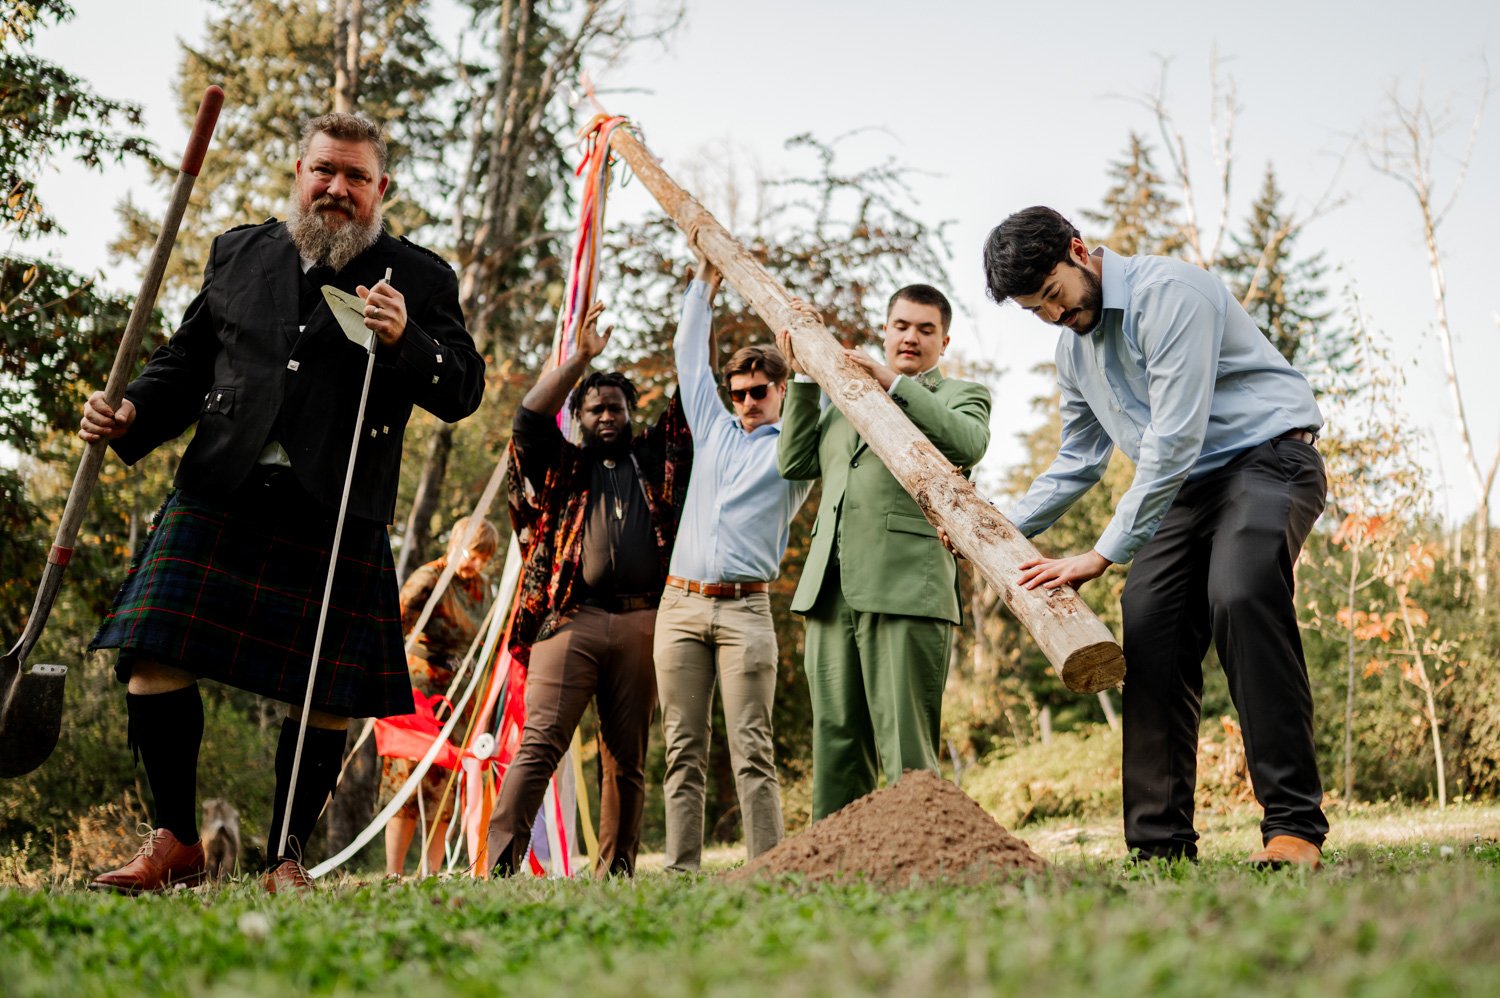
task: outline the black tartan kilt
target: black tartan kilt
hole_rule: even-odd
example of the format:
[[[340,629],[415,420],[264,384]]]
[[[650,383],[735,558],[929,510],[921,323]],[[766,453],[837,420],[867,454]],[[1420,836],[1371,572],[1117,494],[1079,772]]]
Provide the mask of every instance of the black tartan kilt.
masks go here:
[[[262,473],[232,501],[209,503],[177,490],[169,494],[90,648],[121,648],[116,672],[122,682],[128,681],[132,657],[157,660],[203,677],[298,706],[303,703],[335,526],[335,516],[307,497],[286,472]],[[313,709],[348,717],[381,717],[412,712],[413,704],[400,627],[397,584],[385,525],[350,518],[345,525],[312,699]]]

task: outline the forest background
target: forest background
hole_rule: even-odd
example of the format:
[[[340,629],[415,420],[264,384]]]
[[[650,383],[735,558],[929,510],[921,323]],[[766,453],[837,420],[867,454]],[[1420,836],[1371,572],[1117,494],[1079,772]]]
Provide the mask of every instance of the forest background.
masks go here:
[[[1174,64],[1142,48],[1135,77],[1080,89],[1081,100],[1113,96],[1108,145],[1064,133],[1062,155],[1096,193],[1055,204],[1115,251],[1175,254],[1223,275],[1279,350],[1310,376],[1328,419],[1329,508],[1299,563],[1299,608],[1317,703],[1321,769],[1335,805],[1392,798],[1443,805],[1500,791],[1500,630],[1491,506],[1499,448],[1494,401],[1479,379],[1500,335],[1491,283],[1475,287],[1473,253],[1454,263],[1447,239],[1476,227],[1472,204],[1494,205],[1493,131],[1483,117],[1491,82],[1477,48],[1463,91],[1429,93],[1417,72],[1370,99],[1371,114],[1331,126],[1318,164],[1281,164],[1230,57],[1189,50]],[[197,284],[209,240],[225,228],[284,212],[298,120],[337,105],[385,122],[396,150],[387,224],[454,262],[472,332],[491,365],[482,411],[454,428],[420,417],[410,429],[394,540],[407,571],[438,553],[446,526],[469,509],[504,447],[513,408],[538,372],[550,340],[571,246],[576,91],[584,69],[617,85],[602,95],[614,110],[633,113],[630,68],[700,44],[692,9],[595,1],[221,0],[202,6],[203,29],[171,69],[184,122],[211,81],[231,97],[184,226],[147,350],[163,341]],[[19,633],[77,458],[76,411],[104,377],[133,292],[122,264],[108,277],[57,237],[69,195],[49,194],[48,177],[61,163],[81,163],[105,189],[131,163],[158,181],[118,203],[109,234],[116,260],[139,263],[149,251],[175,150],[151,140],[131,93],[98,94],[79,67],[40,53],[42,40],[75,14],[62,0],[0,0],[0,171],[6,195],[0,284],[0,637]],[[642,116],[648,143],[660,132],[685,151],[667,164],[793,292],[817,303],[846,344],[876,344],[886,294],[909,279],[972,286],[975,221],[934,216],[922,201],[945,157],[975,154],[967,135],[901,146],[889,136],[921,129],[849,106],[847,130],[791,134],[775,168],[716,132],[736,111],[708,99],[709,122]],[[181,442],[128,469],[109,460],[80,548],[35,660],[70,663],[68,716],[58,754],[33,776],[0,785],[0,842],[70,842],[77,828],[130,825],[144,813],[141,782],[124,747],[123,700],[107,659],[84,648],[171,477]],[[945,708],[945,734],[954,775],[1006,756],[1066,760],[985,795],[1009,825],[1049,816],[1118,814],[1112,765],[1117,699],[1069,696],[990,589],[965,578],[970,616],[955,645]],[[624,185],[612,199],[600,291],[622,333],[608,358],[647,385],[645,408],[655,411],[672,379],[669,345],[689,250],[640,190]],[[1057,419],[1045,369],[1016,388],[1015,369],[1043,365],[1050,333],[1033,322],[1002,340],[979,316],[994,306],[964,295],[949,368],[997,389],[996,442],[979,478],[992,497],[1015,496],[1055,452]],[[251,834],[262,834],[275,713],[237,690],[211,690],[201,792],[237,802]],[[798,521],[775,597],[782,658],[777,710],[778,747],[794,825],[805,819],[809,708],[801,662],[801,623],[787,612],[817,494]],[[1319,250],[1318,227],[1355,213],[1372,227],[1372,239],[1418,248],[1410,267],[1417,318],[1392,331],[1362,297],[1358,247]],[[1246,794],[1232,707],[1215,664],[1206,663],[1204,701],[1205,805],[1231,806]],[[1084,549],[1100,532],[1132,469],[1118,456],[1102,484],[1041,541],[1050,552]],[[738,837],[731,775],[721,741],[712,754],[708,829],[722,841]],[[716,318],[721,354],[769,335],[736,294],[725,291]],[[1027,156],[1030,138],[971,94],[973,127],[1010,134],[1006,155]],[[1084,589],[1085,598],[1115,628],[1126,566]],[[353,783],[340,793],[332,835],[346,838],[372,803]],[[1411,383],[1439,371],[1437,404],[1413,419]],[[1072,110],[1057,79],[1042,99],[1065,124]],[[1031,201],[1003,197],[978,230]],[[1384,181],[1375,205],[1352,196],[1373,178]],[[660,806],[648,805],[648,845],[659,838]],[[660,744],[648,782],[660,792]]]

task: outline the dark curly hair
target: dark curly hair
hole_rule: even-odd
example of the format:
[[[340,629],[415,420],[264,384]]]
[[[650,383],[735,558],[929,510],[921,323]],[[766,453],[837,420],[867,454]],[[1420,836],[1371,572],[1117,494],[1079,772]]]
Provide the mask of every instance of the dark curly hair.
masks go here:
[[[633,411],[638,401],[638,391],[626,375],[618,371],[603,372],[593,371],[588,374],[574,390],[568,401],[569,412],[576,418],[580,412],[585,398],[590,390],[612,387],[618,389],[624,394],[627,404],[627,409]]]
[[[984,248],[984,265],[988,294],[997,303],[1002,304],[1008,299],[1037,292],[1048,275],[1057,264],[1067,261],[1072,240],[1081,237],[1077,228],[1061,214],[1048,207],[1034,206],[1012,214],[989,233]]]

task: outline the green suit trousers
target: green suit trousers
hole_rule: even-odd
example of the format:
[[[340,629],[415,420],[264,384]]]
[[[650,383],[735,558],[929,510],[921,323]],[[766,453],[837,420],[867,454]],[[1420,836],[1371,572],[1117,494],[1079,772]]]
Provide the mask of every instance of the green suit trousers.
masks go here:
[[[813,707],[813,820],[819,820],[874,790],[882,769],[890,785],[907,769],[939,770],[941,700],[948,670],[952,624],[938,618],[854,611],[842,595],[839,572],[831,564],[814,606],[806,613],[806,666]]]

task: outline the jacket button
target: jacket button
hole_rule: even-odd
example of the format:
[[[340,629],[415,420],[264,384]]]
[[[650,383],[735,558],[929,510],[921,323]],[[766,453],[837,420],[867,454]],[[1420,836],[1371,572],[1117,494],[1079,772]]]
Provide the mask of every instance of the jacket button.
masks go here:
[[[857,468],[859,465],[858,459],[851,460],[851,468]]]

